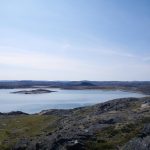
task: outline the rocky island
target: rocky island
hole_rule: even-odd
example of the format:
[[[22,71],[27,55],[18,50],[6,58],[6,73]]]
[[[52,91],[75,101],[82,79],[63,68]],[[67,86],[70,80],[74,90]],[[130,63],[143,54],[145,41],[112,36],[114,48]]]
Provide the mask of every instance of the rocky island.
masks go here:
[[[55,92],[57,91],[53,91],[45,89],[37,89],[33,90],[25,90],[13,92],[10,93],[17,94],[41,94],[48,93]]]
[[[55,110],[57,109],[46,110],[36,114],[31,115],[20,112],[4,113],[0,113],[0,149],[5,150],[135,150],[150,150],[150,97],[145,97],[143,98],[127,98],[117,99],[98,104],[91,106],[67,110]]]

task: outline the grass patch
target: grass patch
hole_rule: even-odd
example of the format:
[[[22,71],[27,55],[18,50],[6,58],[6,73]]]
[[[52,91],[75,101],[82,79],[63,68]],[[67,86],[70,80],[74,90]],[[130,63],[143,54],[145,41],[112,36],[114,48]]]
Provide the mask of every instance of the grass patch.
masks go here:
[[[150,117],[143,117],[141,120],[142,123],[150,123]]]
[[[96,140],[92,140],[87,143],[87,148],[90,150],[111,150],[116,149],[116,147],[121,146],[127,142],[131,139],[138,135],[138,134],[143,127],[143,124],[139,123],[140,124],[127,123],[129,124],[121,124],[118,126],[111,126],[104,129],[100,131],[96,134]]]
[[[38,135],[41,135],[45,133],[46,132],[50,132],[55,130],[56,126],[54,125],[56,122],[58,118],[54,116],[45,116],[35,115],[32,115],[28,116],[14,116],[16,117],[9,116],[1,118],[0,119],[0,149],[7,149],[12,145],[17,142],[18,139],[23,138],[32,138]]]

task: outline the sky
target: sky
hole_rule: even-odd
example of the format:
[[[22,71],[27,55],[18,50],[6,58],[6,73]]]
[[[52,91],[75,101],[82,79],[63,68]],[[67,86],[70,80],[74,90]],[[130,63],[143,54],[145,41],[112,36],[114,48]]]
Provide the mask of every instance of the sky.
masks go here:
[[[65,0],[1,0],[0,3],[0,80],[81,80],[118,81],[133,81],[138,80],[143,81],[150,80],[150,0]]]

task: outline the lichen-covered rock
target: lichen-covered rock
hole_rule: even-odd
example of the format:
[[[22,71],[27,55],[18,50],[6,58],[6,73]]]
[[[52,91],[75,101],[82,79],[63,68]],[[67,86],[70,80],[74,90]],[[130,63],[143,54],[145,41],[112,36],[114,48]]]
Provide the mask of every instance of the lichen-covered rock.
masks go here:
[[[123,148],[123,150],[150,150],[150,136],[146,136],[148,137],[140,138],[135,138],[129,141]]]
[[[131,140],[126,144],[125,145],[123,148],[123,150],[150,150],[150,124],[146,124],[145,126],[139,135],[139,136]]]

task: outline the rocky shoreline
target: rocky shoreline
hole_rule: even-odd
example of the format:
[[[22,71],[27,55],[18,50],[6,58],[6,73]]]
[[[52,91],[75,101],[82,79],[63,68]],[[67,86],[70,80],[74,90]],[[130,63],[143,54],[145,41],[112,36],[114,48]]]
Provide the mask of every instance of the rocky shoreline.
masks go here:
[[[0,145],[3,149],[20,150],[84,150],[107,150],[111,149],[122,150],[130,150],[134,149],[139,150],[150,150],[150,97],[145,97],[143,98],[129,98],[117,99],[113,100],[103,103],[92,106],[85,107],[67,110],[55,110],[57,109],[43,111],[37,114],[31,115],[25,114],[21,112],[13,112],[5,114],[0,113],[0,130],[1,128],[2,119],[6,118],[14,121],[15,119],[19,117],[19,121],[26,122],[21,118],[23,117],[27,118],[32,117],[33,122],[30,122],[32,126],[39,127],[34,134],[29,133],[29,135],[25,131],[25,133],[21,131],[23,125],[18,129],[14,128],[9,131],[18,136],[15,141],[11,139],[13,135],[9,133],[8,137],[1,141],[2,144]],[[49,117],[52,118],[56,118],[49,121]],[[38,118],[36,121],[33,119]],[[24,126],[27,128],[29,125]],[[42,121],[38,121],[42,118]],[[19,132],[22,134],[21,136]]]

